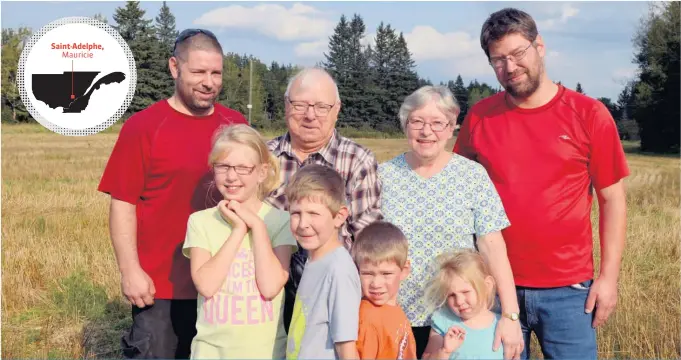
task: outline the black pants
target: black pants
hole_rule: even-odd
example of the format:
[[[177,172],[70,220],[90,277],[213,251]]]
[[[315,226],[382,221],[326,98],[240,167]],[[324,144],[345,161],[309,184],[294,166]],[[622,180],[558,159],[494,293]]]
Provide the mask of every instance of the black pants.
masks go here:
[[[431,328],[430,326],[423,326],[421,327],[412,327],[412,331],[414,335],[416,346],[417,359],[421,359],[428,342],[430,332]]]
[[[290,264],[289,279],[285,285],[285,289],[284,310],[283,314],[284,318],[284,326],[287,333],[290,325],[298,286],[308,257],[307,251],[298,244],[298,251],[291,256]]]
[[[143,308],[139,308],[133,305],[132,310],[133,324],[128,334],[124,335],[121,340],[124,358],[136,358],[189,359],[191,343],[196,333],[197,307],[197,300],[173,300],[155,299],[154,304]]]

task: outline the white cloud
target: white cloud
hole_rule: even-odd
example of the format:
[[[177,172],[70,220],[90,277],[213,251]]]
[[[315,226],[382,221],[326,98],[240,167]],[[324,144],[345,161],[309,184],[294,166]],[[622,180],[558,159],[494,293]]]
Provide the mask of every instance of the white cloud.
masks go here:
[[[544,30],[555,28],[558,24],[566,24],[569,18],[576,16],[579,12],[579,9],[575,7],[570,4],[565,4],[560,8],[560,11],[557,15],[547,19],[537,21],[537,27],[540,32]]]
[[[297,57],[303,58],[314,59],[323,59],[323,52],[328,52],[328,36],[320,40],[305,42],[299,44],[295,46],[294,51]],[[364,36],[360,41],[361,46],[365,48],[369,45],[374,46],[375,44],[375,34],[372,33]]]
[[[447,61],[442,61],[441,66],[444,74],[451,78],[453,80],[459,74],[466,79],[478,78],[484,76],[494,76],[493,70],[489,64],[485,55],[481,51],[481,54],[473,55],[462,58],[458,58]],[[498,84],[490,84],[495,86]]]
[[[256,31],[264,35],[280,40],[309,40],[322,38],[332,33],[335,23],[328,19],[324,18],[319,10],[307,5],[296,3],[289,8],[276,4],[263,4],[252,7],[246,7],[239,5],[233,5],[212,10],[202,15],[193,22],[197,25],[224,28],[236,28]]]
[[[411,32],[404,34],[406,42],[416,61],[431,60],[442,60],[454,58],[462,58],[472,55],[477,52],[481,52],[478,41],[465,32],[457,32],[441,33],[432,27],[425,25],[420,25],[413,28]]]
[[[375,46],[375,38],[376,34],[374,33],[370,33],[372,34],[366,34],[360,41],[361,46],[366,47],[370,45],[371,45],[373,49]]]
[[[328,51],[328,40],[318,40],[320,41],[307,42],[301,43],[295,46],[294,51],[297,57],[304,58],[317,58],[321,59],[323,57],[323,53]]]
[[[620,67],[615,69],[612,74],[614,78],[630,78],[635,76],[637,72],[637,67],[632,66],[630,67]]]
[[[492,74],[490,67],[477,39],[466,32],[461,31],[442,33],[430,26],[424,25],[414,26],[411,32],[403,34],[416,63],[433,62],[440,68],[445,75],[453,78],[459,74],[466,78],[477,77]]]
[[[634,66],[627,66],[615,68],[611,74],[612,81],[623,86],[633,79],[639,75],[639,69]]]

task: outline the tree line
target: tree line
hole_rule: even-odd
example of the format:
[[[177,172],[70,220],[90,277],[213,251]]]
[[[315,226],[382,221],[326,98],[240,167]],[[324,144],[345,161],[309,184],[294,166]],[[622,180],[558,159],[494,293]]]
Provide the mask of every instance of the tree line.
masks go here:
[[[330,72],[337,82],[342,101],[338,124],[342,127],[390,133],[400,133],[397,114],[404,97],[419,87],[433,82],[419,76],[402,32],[383,22],[378,25],[373,44],[365,45],[366,25],[358,13],[350,18],[342,15],[329,39],[329,44],[323,60],[317,64]],[[617,100],[599,97],[615,118],[621,138],[639,140],[644,151],[679,151],[679,2],[656,4],[662,9],[652,9],[642,20],[634,40],[636,52],[633,61],[639,66],[636,78],[625,85]],[[125,117],[173,94],[174,86],[167,64],[177,33],[174,16],[165,1],[154,19],[148,19],[137,1],[130,1],[114,10],[112,25],[128,44],[135,57],[137,69],[137,88],[131,104]],[[296,65],[273,62],[267,65],[253,55],[228,52],[224,55],[223,89],[217,101],[248,115],[249,91],[250,86],[252,125],[259,128],[281,130],[284,126],[284,94],[289,78],[300,69]],[[34,121],[25,109],[16,86],[16,75],[21,49],[33,30],[26,28],[2,29],[2,122],[29,122]],[[460,74],[456,79],[438,83],[449,88],[458,100],[462,110],[457,122],[462,123],[469,108],[479,100],[499,92],[501,88],[473,79],[466,85]],[[94,14],[100,21],[109,22],[102,14]],[[578,82],[574,90],[584,93],[582,85]],[[253,66],[252,84],[248,81]]]

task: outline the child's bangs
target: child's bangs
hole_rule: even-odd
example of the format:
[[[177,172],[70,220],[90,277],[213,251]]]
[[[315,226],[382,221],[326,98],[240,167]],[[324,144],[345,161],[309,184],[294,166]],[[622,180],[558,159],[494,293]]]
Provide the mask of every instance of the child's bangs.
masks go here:
[[[290,199],[290,201],[297,202],[304,200],[314,203],[326,206],[334,215],[339,211],[340,207],[337,203],[335,205],[330,196],[326,195],[323,191],[315,189],[309,189],[307,190],[302,190],[296,194],[295,198]]]

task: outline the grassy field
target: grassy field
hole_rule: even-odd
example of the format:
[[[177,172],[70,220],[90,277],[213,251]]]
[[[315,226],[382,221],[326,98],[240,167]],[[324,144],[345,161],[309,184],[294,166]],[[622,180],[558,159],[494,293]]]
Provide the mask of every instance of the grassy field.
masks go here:
[[[120,296],[119,277],[108,233],[108,197],[95,191],[117,134],[115,129],[93,136],[74,138],[54,134],[38,126],[2,126],[2,335],[2,358],[118,358],[119,335],[129,324],[129,308]],[[599,358],[680,358],[680,333],[679,200],[679,157],[656,157],[632,152],[627,156],[633,173],[627,180],[628,218],[627,245],[623,261],[617,309],[606,326],[599,330]],[[407,144],[401,139],[358,139],[375,152],[381,162],[405,150]],[[625,144],[631,151],[636,144]],[[598,234],[596,222],[593,233]]]

